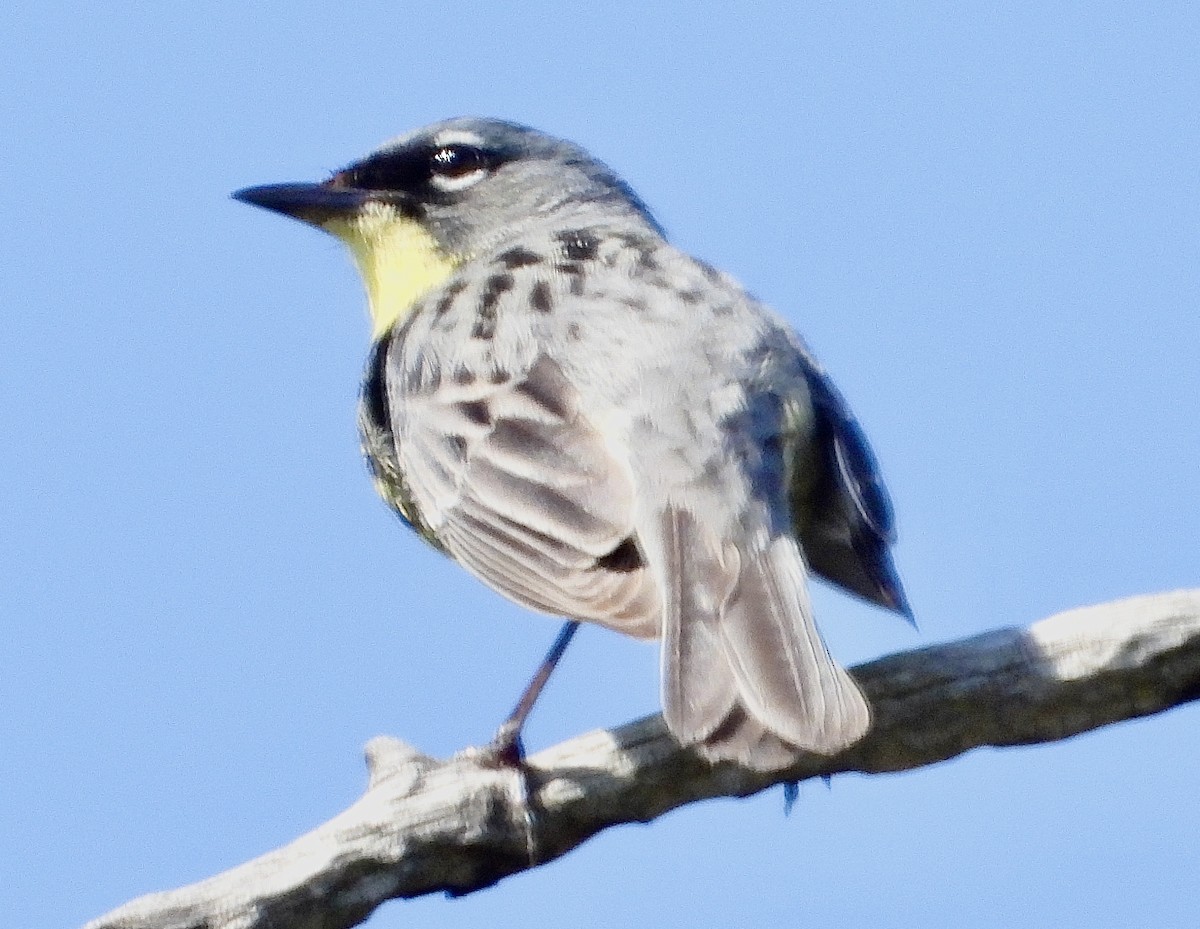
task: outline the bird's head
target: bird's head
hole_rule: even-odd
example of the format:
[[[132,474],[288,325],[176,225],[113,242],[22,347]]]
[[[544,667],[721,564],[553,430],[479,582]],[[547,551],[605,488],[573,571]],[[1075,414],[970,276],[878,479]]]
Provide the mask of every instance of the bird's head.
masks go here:
[[[234,198],[299,219],[341,239],[350,249],[366,286],[376,336],[382,335],[426,293],[443,283],[463,261],[484,255],[521,236],[546,230],[599,225],[661,232],[645,205],[613,172],[578,146],[515,123],[489,119],[459,118],[432,125],[396,139],[318,183],[275,184],[245,188],[234,193]]]

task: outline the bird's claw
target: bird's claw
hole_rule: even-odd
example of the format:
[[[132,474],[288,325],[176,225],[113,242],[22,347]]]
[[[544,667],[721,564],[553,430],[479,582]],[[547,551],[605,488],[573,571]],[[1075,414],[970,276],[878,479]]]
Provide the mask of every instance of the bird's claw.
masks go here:
[[[508,720],[500,727],[490,742],[480,752],[480,761],[486,765],[498,767],[521,767],[525,757],[525,750],[521,739],[520,724],[515,720]]]

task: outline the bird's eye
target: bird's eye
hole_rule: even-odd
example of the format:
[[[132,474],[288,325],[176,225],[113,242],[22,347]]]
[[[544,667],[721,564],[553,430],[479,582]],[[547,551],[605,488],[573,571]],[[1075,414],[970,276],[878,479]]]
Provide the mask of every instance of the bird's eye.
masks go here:
[[[455,191],[464,189],[478,182],[488,173],[492,166],[491,161],[485,152],[473,146],[458,144],[450,144],[438,147],[433,152],[429,160],[430,180],[433,185],[442,191]]]

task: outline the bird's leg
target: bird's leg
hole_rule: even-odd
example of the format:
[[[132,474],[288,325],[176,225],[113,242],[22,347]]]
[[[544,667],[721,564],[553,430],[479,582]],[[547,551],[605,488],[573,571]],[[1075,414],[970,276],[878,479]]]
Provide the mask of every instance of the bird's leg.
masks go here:
[[[497,731],[486,752],[500,764],[518,765],[525,755],[520,736],[524,725],[537,700],[579,626],[578,621],[567,621],[560,630],[552,645],[518,700],[512,712]]]

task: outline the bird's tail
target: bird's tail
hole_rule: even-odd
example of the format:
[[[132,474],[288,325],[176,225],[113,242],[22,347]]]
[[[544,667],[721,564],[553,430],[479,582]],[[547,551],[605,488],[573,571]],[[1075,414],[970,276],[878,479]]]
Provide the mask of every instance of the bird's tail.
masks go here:
[[[669,729],[682,744],[693,744],[710,760],[731,760],[758,770],[776,770],[792,764],[801,752],[835,754],[863,737],[871,720],[867,702],[851,677],[830,656],[814,624],[803,559],[795,540],[780,534],[757,550],[715,538],[688,511],[666,510],[660,524],[664,563],[662,677],[664,713]]]

